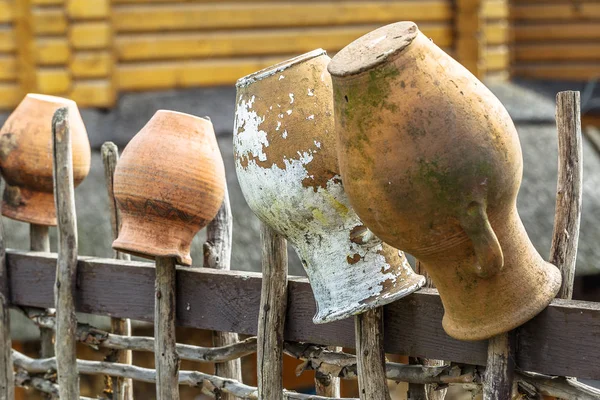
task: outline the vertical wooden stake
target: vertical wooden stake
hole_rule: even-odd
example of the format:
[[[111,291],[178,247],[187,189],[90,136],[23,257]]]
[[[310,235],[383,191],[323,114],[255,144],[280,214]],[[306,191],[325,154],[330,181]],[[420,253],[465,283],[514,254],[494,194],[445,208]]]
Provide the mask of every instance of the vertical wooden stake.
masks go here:
[[[229,270],[231,257],[232,245],[232,227],[233,223],[227,187],[225,187],[224,199],[220,209],[215,217],[207,227],[207,237],[204,247],[204,267],[223,270]],[[215,372],[217,376],[234,379],[242,383],[242,375],[241,362],[240,358],[222,363],[215,364]],[[237,343],[239,340],[237,333],[223,332],[213,331],[213,345],[218,347]],[[234,400],[236,397],[228,393],[217,393],[217,400]]]
[[[258,398],[266,400],[283,400],[283,359],[284,327],[287,303],[287,278],[288,270],[287,241],[263,223],[261,230],[262,254],[262,284],[258,326],[257,345]]]
[[[385,373],[385,356],[383,344],[383,307],[379,307],[365,312],[356,316],[355,321],[356,350],[359,392],[361,400],[390,400],[390,396]]]
[[[113,239],[117,239],[120,228],[120,214],[115,202],[113,188],[114,171],[118,162],[119,155],[117,146],[111,142],[107,142],[102,145],[101,152],[104,167],[105,179],[109,203],[109,209]],[[112,391],[114,400],[133,400],[133,388],[131,379],[117,378],[107,379],[111,386],[106,388]],[[131,336],[131,323],[129,319],[111,318],[111,332],[118,335]],[[127,350],[114,350],[106,357],[105,361],[116,362],[129,365],[132,365],[132,352]],[[126,260],[130,260],[130,255],[116,250],[114,255],[116,259]]]
[[[30,249],[33,251],[50,252],[49,226],[30,224]],[[40,358],[49,358],[55,356],[54,347],[54,330],[47,328],[40,328],[40,342],[41,346],[40,353]]]
[[[76,341],[75,334],[77,325],[75,312],[74,293],[76,282],[77,254],[77,236],[72,163],[72,156],[68,109],[64,107],[59,109],[55,112],[52,121],[54,194],[56,205],[58,224],[58,253],[55,292],[56,320],[56,338],[55,347],[57,362],[57,369],[60,399],[71,400],[79,399],[79,378],[76,360]]]
[[[419,384],[409,383],[408,400],[444,400],[447,392],[447,389],[436,390],[438,386],[430,384]],[[424,287],[431,288],[436,288],[431,278],[418,260],[416,259],[415,272],[426,277],[426,283]],[[411,356],[411,364],[421,364],[427,366],[442,366],[446,364],[444,360],[424,359],[413,359]]]
[[[331,376],[330,374],[325,374],[317,370],[315,373],[315,382],[316,394],[320,396],[338,398],[341,396],[340,389],[340,378]],[[342,351],[342,347],[330,346],[332,347],[328,347],[329,350],[338,352]]]
[[[582,196],[583,163],[582,156],[582,138],[580,114],[580,93],[575,91],[566,91],[557,93],[557,102],[556,115],[558,135],[558,148],[559,154],[555,219],[549,262],[555,265],[560,269],[562,276],[562,285],[557,297],[563,299],[572,299],[573,290],[581,214]]]
[[[171,257],[156,257],[155,302],[154,324],[155,346],[155,364],[157,380],[156,385],[157,400],[179,400],[179,395],[178,387],[179,359],[176,349],[176,300],[175,296],[176,280],[176,259]]]
[[[10,319],[8,283],[8,276],[6,263],[3,224],[0,218],[0,343],[2,344],[0,347],[0,400],[14,400],[14,376],[12,358],[12,346],[10,332]]]
[[[558,93],[556,113],[558,136],[558,151],[559,155],[556,210],[550,258],[550,262],[558,267],[561,271],[563,281],[557,297],[567,299],[572,297],[580,223],[582,195],[582,147],[580,113],[580,97],[579,92],[568,91]],[[502,400],[510,398],[512,387],[512,369],[514,365],[514,358],[512,354],[514,350],[514,334],[509,332],[490,339],[488,350],[488,362],[486,370],[486,383],[484,387],[484,400]]]

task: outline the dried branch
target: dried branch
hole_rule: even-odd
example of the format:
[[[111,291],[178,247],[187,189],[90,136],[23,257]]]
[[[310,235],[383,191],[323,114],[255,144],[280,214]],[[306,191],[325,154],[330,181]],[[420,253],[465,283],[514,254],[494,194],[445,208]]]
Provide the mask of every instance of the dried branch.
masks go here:
[[[113,142],[106,142],[102,145],[101,152],[104,168],[105,178],[113,238],[113,240],[117,238],[121,227],[120,214],[114,195],[114,174],[119,158],[118,148]],[[107,386],[105,390],[112,391],[114,400],[133,400],[133,386],[131,380],[113,379],[106,377]],[[131,323],[129,319],[111,318],[111,332],[120,335],[131,336]],[[106,357],[105,361],[117,362],[132,365],[132,355],[131,351],[125,351],[115,350]],[[114,259],[130,260],[130,255],[119,251],[114,251]]]
[[[59,240],[57,266],[56,265],[55,303],[57,311],[56,336],[61,339],[56,342],[55,347],[58,364],[58,378],[60,398],[70,400],[79,398],[79,378],[76,362],[76,341],[72,334],[76,329],[77,324],[75,310],[74,292],[76,284],[77,252],[77,235],[73,175],[71,136],[69,125],[69,116],[67,107],[62,107],[55,112],[52,121],[53,165],[54,188],[58,225],[58,236]]]
[[[55,383],[48,379],[43,378],[38,376],[31,376],[28,372],[23,370],[19,370],[15,377],[15,385],[20,387],[34,389],[47,394],[51,397],[49,398],[58,399],[59,397],[59,386]],[[81,396],[79,399],[82,400],[97,400],[95,399]]]
[[[243,399],[258,400],[258,389],[241,383],[232,379],[224,378],[195,371],[179,371],[179,384],[196,387],[205,387],[214,388],[234,395]],[[108,375],[122,377],[150,383],[156,383],[156,370],[121,364],[82,360],[77,360],[77,365],[80,372],[84,374],[97,375]],[[37,360],[28,357],[13,349],[12,355],[16,366],[30,373],[43,373],[56,369],[56,358],[41,359]],[[282,398],[288,400],[330,400],[332,398],[295,393],[290,391],[282,390]]]

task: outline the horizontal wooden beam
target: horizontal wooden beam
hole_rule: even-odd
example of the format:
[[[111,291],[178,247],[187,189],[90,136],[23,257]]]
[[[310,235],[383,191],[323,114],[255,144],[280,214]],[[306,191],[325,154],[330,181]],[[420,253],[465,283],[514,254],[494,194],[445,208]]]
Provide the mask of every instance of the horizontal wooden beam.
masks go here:
[[[433,21],[450,21],[452,17],[452,3],[446,0],[407,0],[399,2],[379,1],[357,1],[305,3],[300,2],[272,3],[210,4],[190,3],[155,5],[135,5],[115,6],[113,10],[113,20],[115,29],[120,32],[125,31],[135,32],[146,31],[217,29],[281,27],[304,26],[325,26],[374,23],[383,24],[409,19],[416,22]]]
[[[516,23],[513,27],[516,42],[538,42],[543,41],[555,43],[557,41],[577,41],[596,40],[600,39],[600,20],[556,23]]]
[[[515,4],[511,9],[511,17],[515,20],[572,20],[579,19],[582,21],[591,20],[600,18],[600,4],[596,3],[575,2],[567,2],[560,4]]]
[[[116,53],[119,60],[124,61],[157,60],[217,57],[270,56],[278,54],[300,54],[320,47],[330,51],[338,51],[354,40],[378,27],[378,25],[327,27],[281,29],[243,30],[203,33],[204,32],[182,33],[120,34],[116,39]],[[440,47],[451,47],[453,36],[452,25],[443,23],[421,25],[420,29]]]
[[[551,42],[547,43],[521,44],[514,47],[515,61],[554,61],[600,61],[600,42],[590,43],[579,43],[575,42],[569,43],[556,43]]]
[[[0,53],[8,52],[12,52],[16,50],[16,40],[15,31],[12,26],[8,25],[0,27]]]
[[[552,304],[538,316],[518,329],[517,364],[523,370],[593,379],[600,379],[600,303],[554,300]],[[256,335],[261,283],[261,275],[257,273],[180,267],[177,271],[177,323],[181,326]],[[385,307],[385,346],[386,352],[468,363],[486,365],[487,342],[463,342],[452,339],[444,333],[441,324],[443,308],[436,290],[423,289],[418,292]],[[78,266],[76,301],[79,312],[148,321],[153,319],[154,269],[153,264],[81,257]],[[289,340],[348,347],[354,347],[354,328],[352,318],[319,326],[312,323],[315,306],[311,289],[306,279],[293,277],[289,281],[289,294],[285,336]],[[11,305],[15,306],[52,307],[56,256],[52,254],[25,252],[8,250],[7,259]]]
[[[573,61],[571,62],[544,62],[530,63],[526,64],[522,63],[517,64],[513,69],[514,76],[542,79],[559,79],[566,80],[583,81],[597,78],[600,74],[600,61],[592,62],[579,62]]]

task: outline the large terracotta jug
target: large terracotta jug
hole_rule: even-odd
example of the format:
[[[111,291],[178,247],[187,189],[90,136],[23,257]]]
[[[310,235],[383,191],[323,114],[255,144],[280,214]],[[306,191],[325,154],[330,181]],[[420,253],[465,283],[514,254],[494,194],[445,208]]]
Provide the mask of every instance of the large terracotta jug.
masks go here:
[[[401,252],[384,244],[364,226],[350,206],[339,175],[335,144],[331,80],[326,68],[330,59],[323,50],[315,50],[240,79],[237,83],[236,116],[234,131],[234,149],[237,175],[245,198],[253,211],[260,219],[289,240],[299,255],[309,278],[317,305],[314,323],[321,323],[340,319],[395,300],[415,291],[423,285],[424,277],[413,273]]]
[[[90,169],[91,157],[90,145],[84,124],[75,102],[66,98],[37,94],[27,94],[18,106],[8,118],[0,131],[0,169],[6,182],[2,204],[2,216],[36,225],[56,226],[57,222],[53,190],[52,119],[54,112],[61,107],[67,107],[69,111],[69,122],[72,141],[73,176],[75,186],[79,185],[86,177]]]
[[[561,279],[557,268],[543,260],[529,240],[516,209],[516,198],[522,175],[522,155],[517,132],[506,110],[496,97],[475,77],[422,34],[413,22],[401,22],[378,29],[356,40],[337,54],[328,67],[333,79],[338,154],[341,175],[352,206],[368,227],[387,243],[413,255],[421,261],[438,289],[445,309],[443,325],[448,334],[458,339],[469,340],[484,339],[515,328],[533,317],[546,307],[558,291]]]
[[[113,244],[114,249],[148,258],[161,257],[175,257],[180,264],[191,265],[190,248],[193,237],[214,218],[223,201],[225,184],[224,166],[211,122],[207,119],[173,111],[159,110],[125,148],[115,171],[114,182],[114,195],[121,214],[122,226],[118,237]]]

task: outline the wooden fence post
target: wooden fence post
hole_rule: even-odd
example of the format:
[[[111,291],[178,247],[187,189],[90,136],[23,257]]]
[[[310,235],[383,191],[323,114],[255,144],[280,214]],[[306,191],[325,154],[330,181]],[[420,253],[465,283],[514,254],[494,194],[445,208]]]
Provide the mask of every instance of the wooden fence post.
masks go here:
[[[176,349],[176,301],[175,297],[176,277],[176,260],[172,257],[156,257],[155,300],[154,324],[155,346],[156,390],[157,400],[179,400],[179,395],[179,359]]]
[[[555,265],[561,270],[562,280],[562,285],[557,297],[565,299],[571,299],[572,295],[575,272],[578,243],[582,196],[582,153],[579,92],[567,91],[558,93],[556,113],[558,136],[558,150],[559,154],[555,219],[550,258],[550,262]],[[484,386],[484,400],[502,400],[511,398],[513,387],[514,351],[514,332],[509,332],[490,339],[488,350],[488,360],[486,372],[486,382]]]
[[[8,276],[7,272],[3,225],[0,217],[0,344],[2,344],[0,347],[0,400],[14,400],[14,379],[12,357],[12,346],[10,332],[10,320],[9,297]]]
[[[233,222],[227,187],[225,186],[224,200],[217,214],[207,227],[207,237],[204,247],[204,267],[223,270],[229,270],[231,257],[232,245],[232,226]],[[217,376],[234,379],[242,383],[242,376],[241,361],[239,358],[229,361],[215,364],[215,372]],[[233,344],[238,342],[239,338],[237,333],[223,332],[213,331],[213,346],[219,347]],[[236,396],[226,393],[219,394],[221,400],[234,400]]]
[[[484,18],[482,11],[482,0],[456,0],[455,19],[455,55],[458,61],[477,77],[481,79],[485,73],[482,58],[485,47],[484,37],[482,33]]]
[[[337,398],[341,397],[340,389],[341,389],[339,377],[335,377],[330,374],[325,374],[319,370],[315,370],[315,387],[317,395],[322,396]],[[332,351],[338,352],[342,352],[342,347],[331,346],[327,348]]]
[[[441,389],[437,390],[437,385],[425,384],[417,384],[409,383],[408,400],[444,400],[446,395],[447,389]],[[426,280],[424,287],[429,288],[436,288],[431,278],[418,260],[416,260],[415,271],[416,273],[424,276]],[[411,364],[421,364],[427,366],[442,366],[446,364],[444,360],[424,359],[417,358],[415,361],[413,358]]]
[[[56,340],[55,345],[60,399],[71,400],[79,399],[79,378],[76,361],[76,340],[75,335],[77,324],[75,311],[74,292],[76,284],[77,252],[77,234],[72,161],[71,140],[68,109],[64,107],[59,109],[55,112],[52,121],[53,161],[54,189],[58,224],[58,253],[55,290],[56,322]]]
[[[118,148],[113,142],[107,142],[102,145],[101,152],[104,167],[105,179],[107,190],[113,240],[117,238],[120,228],[120,214],[115,201],[113,189],[114,173],[119,157]],[[114,400],[133,400],[133,387],[131,379],[115,378],[112,383],[111,388]],[[111,332],[118,335],[131,336],[131,323],[129,319],[111,318]],[[105,361],[117,362],[123,364],[132,365],[132,351],[114,350],[107,356]],[[130,260],[130,255],[119,251],[115,251],[115,259]]]
[[[360,314],[355,317],[355,332],[359,393],[361,400],[390,400],[389,390],[385,373],[385,356],[383,344],[383,307],[379,307]]]
[[[283,353],[284,335],[287,301],[287,282],[288,266],[287,241],[264,223],[261,226],[262,260],[262,283],[257,338],[257,357],[258,399],[283,400]]]

